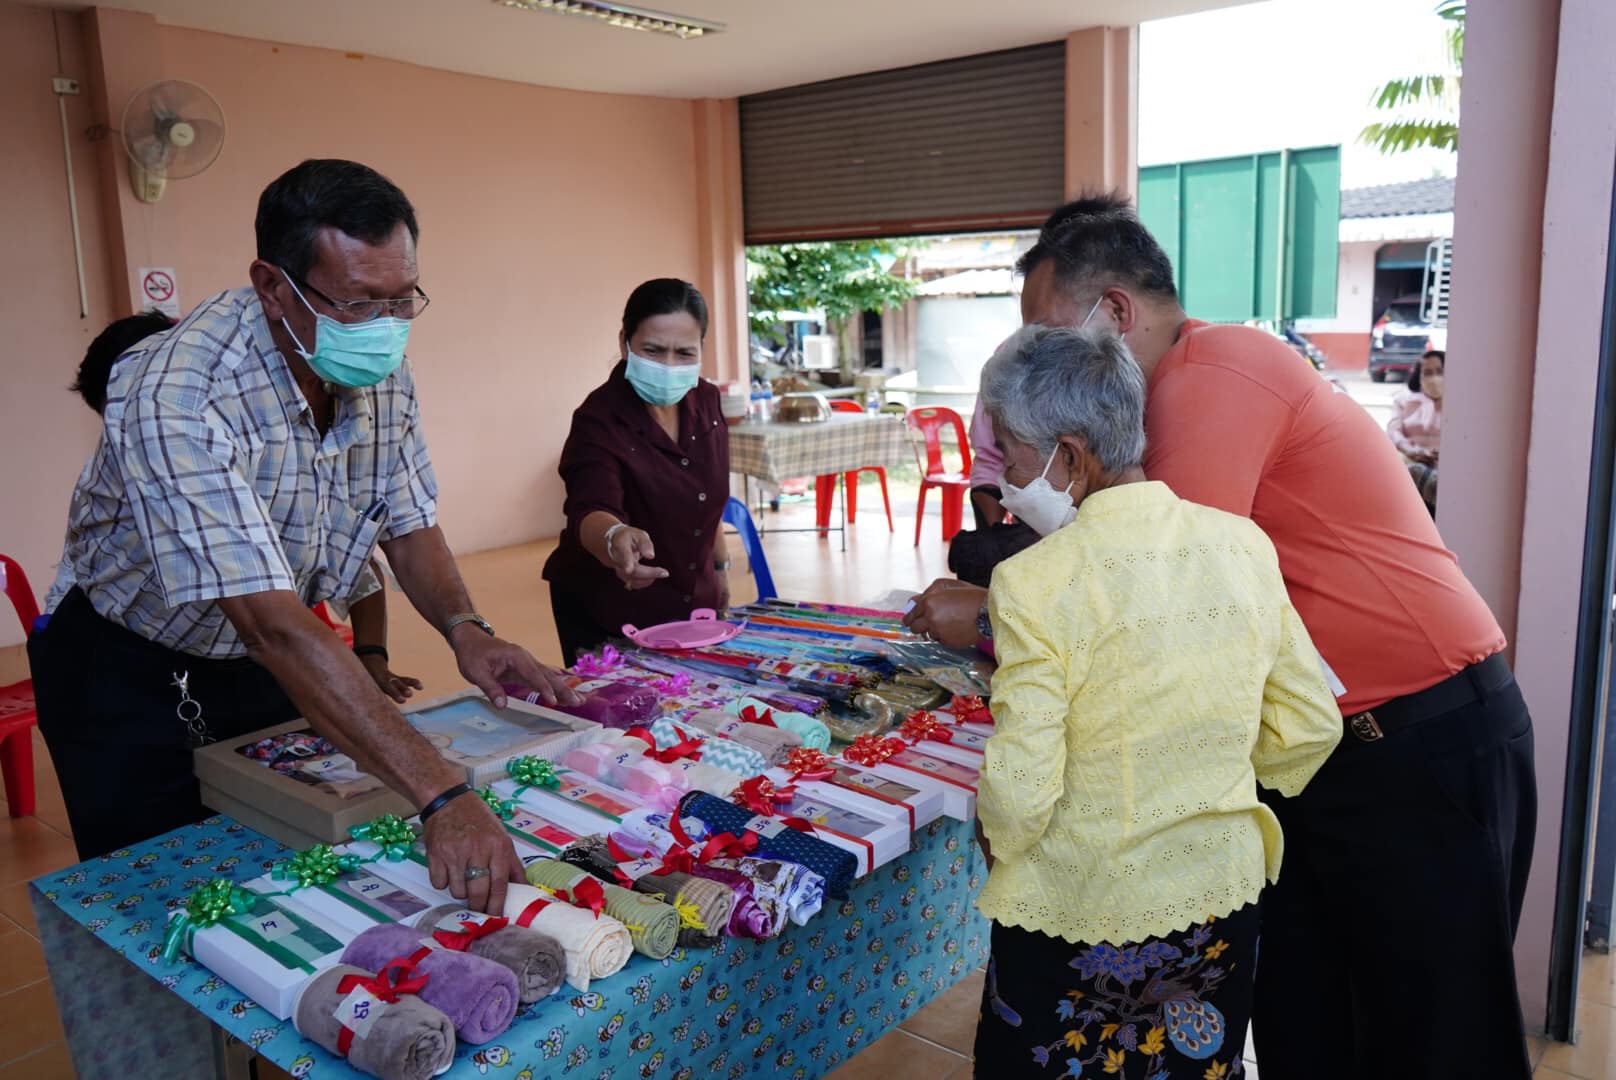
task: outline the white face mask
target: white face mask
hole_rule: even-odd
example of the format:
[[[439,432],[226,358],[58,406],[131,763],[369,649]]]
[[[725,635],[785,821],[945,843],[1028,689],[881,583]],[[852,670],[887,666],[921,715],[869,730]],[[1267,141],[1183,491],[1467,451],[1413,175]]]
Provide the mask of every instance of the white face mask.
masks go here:
[[[1421,389],[1425,396],[1434,400],[1439,400],[1443,394],[1444,376],[1440,374],[1427,375],[1421,378]]]
[[[1058,444],[1051,454],[1040,476],[1024,487],[1017,487],[1005,479],[1002,484],[1003,493],[1000,501],[1006,510],[1041,536],[1047,536],[1075,520],[1078,511],[1070,496],[1072,482],[1063,490],[1055,490],[1047,478],[1047,472],[1059,450]]]

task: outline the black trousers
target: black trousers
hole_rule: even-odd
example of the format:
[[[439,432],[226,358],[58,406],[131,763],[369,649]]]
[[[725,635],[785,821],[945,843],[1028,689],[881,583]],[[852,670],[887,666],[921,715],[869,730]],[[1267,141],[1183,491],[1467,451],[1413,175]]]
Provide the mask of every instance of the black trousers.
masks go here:
[[[180,698],[174,677],[189,672],[189,695],[202,706],[202,718],[214,739],[233,737],[296,718],[298,712],[269,672],[250,659],[218,660],[189,656],[152,642],[100,616],[77,587],[65,597],[44,628],[31,637],[28,648],[40,727],[57,773],[80,859],[95,857],[198,820],[211,813],[200,803],[187,727],[176,713]]]
[[[552,584],[550,590],[550,602],[565,666],[570,668],[575,664],[580,653],[591,650],[620,634],[599,625],[583,612],[583,605],[572,595]]]
[[[1254,1037],[1262,1080],[1340,1080],[1373,1076],[1382,1080],[1511,1080],[1531,1075],[1512,953],[1532,854],[1536,815],[1532,721],[1513,678],[1474,703],[1365,744],[1350,734],[1305,790],[1294,800],[1263,793],[1285,828],[1285,854],[1279,882],[1264,893],[1261,955],[1257,976]]]
[[[1242,1053],[1251,1009],[1259,930],[1259,906],[1250,903],[1223,918],[1205,921],[1177,932],[1120,946],[1076,944],[1035,931],[994,923],[991,932],[991,955],[974,1046],[975,1075],[981,1079],[1113,1076],[1120,1080],[1201,1080],[1242,1076]]]

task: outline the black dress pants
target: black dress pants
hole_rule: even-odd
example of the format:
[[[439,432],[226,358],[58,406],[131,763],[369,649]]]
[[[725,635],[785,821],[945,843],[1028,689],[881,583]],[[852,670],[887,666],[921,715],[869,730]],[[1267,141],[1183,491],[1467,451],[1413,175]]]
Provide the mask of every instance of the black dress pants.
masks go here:
[[[180,698],[175,676],[189,673],[189,694],[202,706],[202,718],[214,740],[229,738],[297,718],[298,711],[268,671],[250,659],[217,660],[192,656],[158,645],[98,615],[82,591],[74,588],[28,644],[40,729],[50,751],[81,860],[102,855],[209,816],[200,801],[188,729],[176,713]]]
[[[1375,1076],[1379,1080],[1522,1080],[1531,1075],[1512,952],[1533,849],[1536,809],[1531,718],[1512,676],[1471,703],[1365,744],[1347,732],[1342,745],[1297,798],[1262,793],[1285,829],[1285,851],[1279,882],[1265,891],[1254,1019],[1256,1056],[1263,1080],[1332,1080]]]

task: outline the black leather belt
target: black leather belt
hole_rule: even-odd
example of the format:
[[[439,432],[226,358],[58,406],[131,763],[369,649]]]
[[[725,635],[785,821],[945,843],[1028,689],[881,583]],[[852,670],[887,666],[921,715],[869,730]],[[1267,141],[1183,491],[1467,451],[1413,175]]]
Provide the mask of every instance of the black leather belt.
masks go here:
[[[1508,685],[1513,675],[1502,654],[1496,654],[1481,662],[1470,666],[1431,687],[1345,718],[1346,737],[1342,741],[1342,748],[1358,743],[1374,743],[1424,721],[1479,701]]]

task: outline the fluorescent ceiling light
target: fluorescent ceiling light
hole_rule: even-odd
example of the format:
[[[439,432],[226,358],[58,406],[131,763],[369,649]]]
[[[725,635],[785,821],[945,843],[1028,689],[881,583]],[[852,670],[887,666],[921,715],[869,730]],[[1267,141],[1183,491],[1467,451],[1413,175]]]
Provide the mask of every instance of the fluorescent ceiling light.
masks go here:
[[[724,24],[601,0],[494,0],[508,7],[537,12],[549,12],[594,18],[608,25],[624,29],[663,33],[683,39],[699,38],[705,34],[724,31]]]

